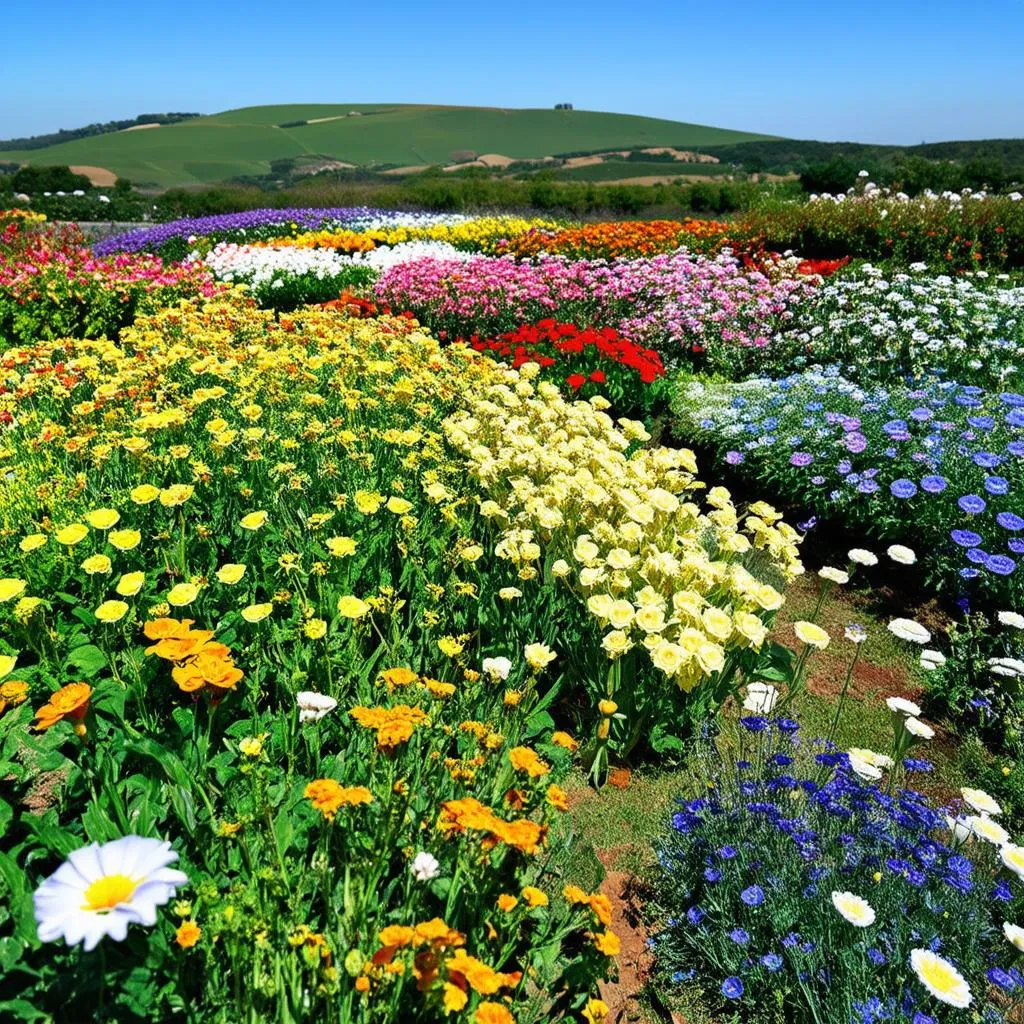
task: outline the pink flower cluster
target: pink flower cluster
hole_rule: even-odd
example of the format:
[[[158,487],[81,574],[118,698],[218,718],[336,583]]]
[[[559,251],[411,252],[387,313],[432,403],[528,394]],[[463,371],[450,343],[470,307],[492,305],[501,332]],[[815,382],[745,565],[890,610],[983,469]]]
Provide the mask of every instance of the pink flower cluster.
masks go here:
[[[500,333],[548,317],[580,325],[614,328],[632,341],[658,351],[669,365],[689,356],[706,354],[712,361],[729,360],[736,349],[759,349],[792,317],[792,308],[812,295],[818,285],[806,278],[771,280],[759,272],[749,272],[731,255],[706,256],[677,252],[646,259],[573,261],[559,256],[542,256],[535,262],[519,262],[510,257],[477,256],[465,261],[426,258],[390,267],[376,282],[376,298],[397,309],[408,309],[424,324],[451,337]]]

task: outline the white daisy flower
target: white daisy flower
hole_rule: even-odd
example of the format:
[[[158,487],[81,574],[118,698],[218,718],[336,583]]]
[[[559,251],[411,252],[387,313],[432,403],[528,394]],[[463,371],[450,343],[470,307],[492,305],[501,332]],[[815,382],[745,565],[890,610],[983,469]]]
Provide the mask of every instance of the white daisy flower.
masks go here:
[[[920,982],[934,998],[948,1005],[958,1008],[966,1008],[972,1003],[972,997],[969,985],[953,964],[941,956],[926,949],[913,949],[910,954],[911,965]]]
[[[925,627],[913,620],[902,618],[896,618],[889,623],[888,630],[901,639],[922,645],[928,643],[931,639],[931,634]]]
[[[902,545],[892,545],[887,550],[887,555],[894,561],[900,564],[907,565],[913,565],[917,560],[915,552],[911,549]]]
[[[436,858],[427,851],[419,851],[413,859],[410,865],[410,872],[416,880],[422,882],[430,881],[440,875],[440,865]]]
[[[512,666],[511,660],[506,657],[489,657],[483,659],[482,666],[483,672],[489,675],[492,679],[505,681],[508,677]]]
[[[1010,626],[1016,629],[1024,630],[1024,615],[1010,611],[1002,611],[997,614],[998,621],[1004,625]]]
[[[300,723],[319,720],[327,715],[337,707],[337,701],[329,696],[312,691],[302,691],[296,694],[296,699],[299,710],[299,719]]]
[[[125,939],[129,924],[135,923],[149,927],[157,922],[157,909],[175,896],[177,887],[188,884],[188,875],[167,866],[179,859],[169,842],[131,835],[101,845],[95,843],[72,852],[61,866],[39,886],[34,895],[34,904],[39,940],[46,942],[62,937],[69,946],[83,943],[85,951],[91,951],[106,934],[118,942]]]
[[[1019,951],[1024,952],[1024,929],[1008,922],[1004,922],[1003,927],[1003,931],[1005,938]]]
[[[752,682],[747,686],[743,704],[743,710],[756,714],[770,714],[778,701],[779,695],[777,688],[766,682]]]
[[[858,928],[864,928],[873,924],[876,918],[876,913],[869,903],[861,897],[846,891],[832,891],[831,898],[834,906],[838,913],[848,922]]]
[[[1001,805],[985,791],[968,787],[961,787],[961,794],[965,802],[974,810],[980,814],[991,815],[998,815],[1002,813]]]
[[[916,703],[900,697],[893,696],[886,699],[887,708],[894,713],[917,717],[921,714],[921,709]]]

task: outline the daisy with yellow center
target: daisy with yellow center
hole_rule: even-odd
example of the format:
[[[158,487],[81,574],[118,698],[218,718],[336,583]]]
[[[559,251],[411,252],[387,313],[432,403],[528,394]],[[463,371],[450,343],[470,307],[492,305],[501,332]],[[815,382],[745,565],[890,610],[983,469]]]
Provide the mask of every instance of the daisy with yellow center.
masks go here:
[[[911,965],[920,982],[934,998],[945,1004],[958,1008],[966,1008],[972,1003],[972,997],[968,983],[952,963],[927,949],[913,949],[911,953]]]
[[[45,942],[63,938],[70,947],[82,943],[86,951],[91,951],[105,935],[123,942],[132,923],[152,927],[157,921],[157,906],[165,905],[188,880],[186,874],[167,867],[179,859],[168,842],[135,836],[127,836],[105,844],[95,844],[73,851],[65,863],[36,890],[33,901],[39,939]]]

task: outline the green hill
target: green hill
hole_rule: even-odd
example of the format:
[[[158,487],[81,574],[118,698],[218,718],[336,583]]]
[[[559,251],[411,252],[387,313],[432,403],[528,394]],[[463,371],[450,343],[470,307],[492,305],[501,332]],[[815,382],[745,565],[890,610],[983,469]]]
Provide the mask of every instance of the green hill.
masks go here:
[[[773,137],[653,118],[578,110],[473,108],[406,105],[308,104],[249,107],[153,128],[115,132],[29,150],[4,152],[4,160],[40,165],[65,165],[105,169],[142,185],[173,186],[207,184],[243,175],[266,175],[271,161],[285,158],[322,157],[366,167],[449,164],[455,154],[471,152],[527,159],[576,152],[663,146],[690,149],[765,140]]]

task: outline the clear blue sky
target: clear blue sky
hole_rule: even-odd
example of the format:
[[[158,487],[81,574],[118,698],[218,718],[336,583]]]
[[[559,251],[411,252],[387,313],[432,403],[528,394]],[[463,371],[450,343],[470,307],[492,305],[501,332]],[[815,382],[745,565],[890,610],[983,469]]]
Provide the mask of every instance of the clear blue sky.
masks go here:
[[[34,134],[147,112],[192,110],[210,113],[238,106],[289,102],[414,102],[542,108],[567,100],[580,109],[633,113],[801,138],[897,143],[1024,135],[1024,2],[1020,0],[921,0],[913,2],[771,0],[693,3],[688,0],[507,0],[435,0],[375,2],[279,0],[171,0],[163,3],[111,0],[98,4],[52,0],[46,4],[10,2],[0,20],[5,40],[0,108],[0,137]]]

